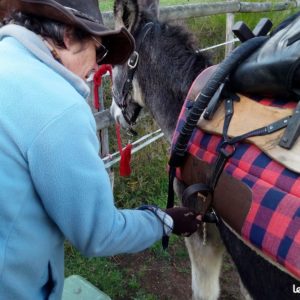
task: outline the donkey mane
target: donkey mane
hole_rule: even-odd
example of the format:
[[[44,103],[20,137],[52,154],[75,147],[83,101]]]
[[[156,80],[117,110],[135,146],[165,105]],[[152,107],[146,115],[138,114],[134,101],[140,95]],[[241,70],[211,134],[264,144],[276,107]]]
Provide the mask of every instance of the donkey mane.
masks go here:
[[[209,61],[207,57],[201,53],[197,52],[198,48],[194,36],[183,27],[171,24],[167,22],[161,22],[155,21],[153,24],[153,29],[149,34],[148,41],[152,43],[151,47],[150,56],[149,58],[149,50],[146,46],[141,48],[141,57],[148,57],[149,60],[147,64],[147,68],[159,64],[166,66],[164,74],[160,74],[166,87],[174,88],[178,89],[172,93],[176,95],[174,100],[178,100],[182,104],[190,86],[193,81],[198,74],[209,65]],[[148,20],[145,18],[143,23],[146,24]],[[156,72],[155,76],[160,76]]]
[[[146,14],[141,15],[139,30],[132,34],[140,44],[139,51],[140,55],[140,59],[137,71],[137,76],[139,79],[139,85],[144,96],[146,106],[153,114],[157,113],[169,116],[171,113],[166,113],[170,108],[172,102],[172,117],[178,116],[189,89],[192,83],[199,73],[210,65],[209,59],[202,53],[197,51],[196,42],[192,34],[187,31],[184,27],[171,24],[167,22],[161,22],[148,18]],[[174,129],[174,120],[170,115],[170,119],[165,120],[165,124],[159,124],[161,128],[167,128],[171,135]],[[152,101],[153,97],[158,97],[163,100],[160,103],[160,108],[151,107],[152,103],[157,103],[157,101]],[[144,26],[152,22],[152,27],[146,34],[142,35]]]
[[[182,78],[186,79],[182,82],[181,80],[181,88],[185,93],[190,86],[192,82],[199,73],[209,65],[208,58],[202,54],[199,53],[199,48],[196,44],[195,37],[182,26],[170,25],[167,23],[161,23],[161,35],[165,38],[160,49],[162,53],[168,53],[168,57],[172,63],[170,64],[174,70],[180,70],[181,75],[186,75]]]

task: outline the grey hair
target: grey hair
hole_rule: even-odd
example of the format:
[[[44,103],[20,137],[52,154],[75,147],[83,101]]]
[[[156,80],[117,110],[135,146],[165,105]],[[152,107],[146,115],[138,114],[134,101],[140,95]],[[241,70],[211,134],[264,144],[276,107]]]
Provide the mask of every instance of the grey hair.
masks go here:
[[[0,27],[9,24],[14,24],[22,26],[33,32],[46,38],[50,38],[54,42],[57,47],[65,48],[64,39],[64,34],[67,29],[71,34],[73,39],[77,41],[81,41],[88,38],[90,35],[86,32],[80,29],[74,28],[68,25],[52,20],[22,13],[23,12],[14,12],[8,17],[4,18],[1,24],[0,22]]]

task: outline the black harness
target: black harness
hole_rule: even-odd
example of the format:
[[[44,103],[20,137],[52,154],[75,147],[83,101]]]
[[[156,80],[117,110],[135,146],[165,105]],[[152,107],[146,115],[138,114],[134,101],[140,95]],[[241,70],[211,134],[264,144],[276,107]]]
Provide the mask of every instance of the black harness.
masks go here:
[[[145,24],[141,30],[139,36],[141,36],[141,39],[136,39],[136,46],[135,50],[131,55],[129,59],[127,64],[128,68],[127,78],[123,86],[122,90],[121,97],[115,97],[116,103],[122,111],[123,116],[125,120],[128,124],[132,133],[134,133],[131,126],[135,125],[136,120],[142,108],[140,105],[134,102],[130,101],[133,91],[133,79],[138,66],[139,58],[139,52],[142,45],[147,35],[153,27],[154,23],[150,22]],[[116,96],[115,92],[113,96]]]

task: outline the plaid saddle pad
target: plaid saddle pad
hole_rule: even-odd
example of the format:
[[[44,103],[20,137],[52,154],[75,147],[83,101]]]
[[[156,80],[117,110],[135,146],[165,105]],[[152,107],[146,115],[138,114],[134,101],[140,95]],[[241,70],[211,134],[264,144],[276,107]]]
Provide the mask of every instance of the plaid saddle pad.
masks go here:
[[[241,237],[264,253],[267,257],[283,266],[291,274],[300,279],[300,175],[287,169],[279,163],[270,158],[254,145],[247,143],[242,143],[237,146],[236,151],[226,165],[224,171],[247,185],[252,190],[252,200],[250,208],[242,228]],[[199,129],[195,129],[188,146],[188,152],[192,155],[208,163],[212,163],[216,160],[218,147],[222,141],[220,136],[208,134]],[[187,109],[190,105],[189,100],[186,100],[182,109],[173,138],[173,144],[174,144],[185,122],[186,118]],[[265,105],[293,108],[296,104],[266,99],[264,99],[259,102]]]

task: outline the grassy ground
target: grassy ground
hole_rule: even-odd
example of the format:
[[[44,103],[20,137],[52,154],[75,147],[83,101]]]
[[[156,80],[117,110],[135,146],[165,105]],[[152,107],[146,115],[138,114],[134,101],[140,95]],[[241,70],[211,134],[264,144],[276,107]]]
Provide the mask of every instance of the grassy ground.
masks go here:
[[[146,300],[161,299],[181,300],[190,298],[190,267],[187,253],[182,239],[172,237],[169,250],[165,253],[161,248],[160,243],[155,244],[152,248],[140,254],[132,255],[122,255],[109,258],[94,258],[90,259],[82,257],[70,244],[66,242],[65,251],[66,264],[65,277],[74,274],[79,274],[108,294],[115,300],[130,299]],[[114,192],[116,205],[121,208],[133,208],[146,203],[156,204],[162,207],[165,206],[167,194],[167,176],[166,169],[168,157],[168,145],[165,141],[161,140],[134,155],[132,161],[132,175],[128,178],[122,178],[118,176],[118,166],[115,167],[115,187]],[[185,25],[196,34],[199,41],[199,47],[206,47],[225,41],[225,15],[211,17],[193,18],[187,21]],[[227,256],[223,269],[222,284],[222,299],[239,299],[238,278],[230,261]],[[252,29],[261,17],[270,17],[276,25],[292,11],[256,14],[237,14],[235,20],[244,20]],[[144,118],[138,129],[140,136],[157,128],[156,124]],[[198,3],[199,0],[180,1],[176,0],[161,0],[161,5],[169,5],[181,3]],[[224,56],[224,48],[209,53],[217,63]],[[101,0],[102,11],[112,9],[112,0]],[[114,129],[111,129],[112,142],[111,153],[117,150],[114,134]],[[124,145],[128,138],[124,135],[123,139]]]

